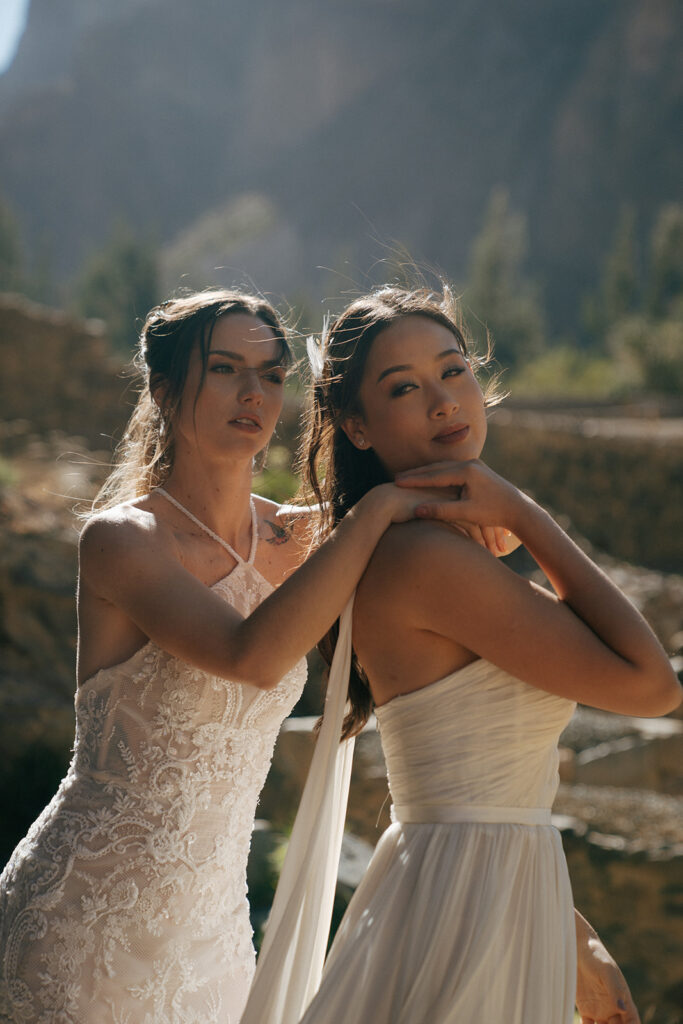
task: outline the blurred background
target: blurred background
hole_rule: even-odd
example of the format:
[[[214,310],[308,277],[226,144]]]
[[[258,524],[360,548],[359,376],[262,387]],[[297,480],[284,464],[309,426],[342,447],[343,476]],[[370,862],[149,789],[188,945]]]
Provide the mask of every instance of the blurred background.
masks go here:
[[[401,280],[412,260],[429,276],[442,271],[458,290],[471,331],[482,345],[490,333],[510,397],[492,416],[487,459],[553,509],[647,615],[680,670],[683,666],[683,166],[683,8],[678,0],[342,0],[117,0],[3,0],[0,9],[0,779],[0,862],[56,788],[72,746],[77,524],[73,501],[93,495],[134,398],[124,370],[146,310],[179,288],[240,284],[267,293],[306,334],[357,293],[382,280]],[[644,1023],[683,1021],[683,722],[679,714],[652,724],[581,710],[564,738],[558,813],[578,904],[603,933],[638,996]],[[318,671],[280,742],[255,839],[251,882],[255,924],[263,919],[310,752],[309,717],[320,705]],[[338,907],[341,911],[386,818],[381,752],[372,729],[359,741]],[[302,392],[294,385],[259,488],[275,498],[289,498],[298,484],[291,470]]]

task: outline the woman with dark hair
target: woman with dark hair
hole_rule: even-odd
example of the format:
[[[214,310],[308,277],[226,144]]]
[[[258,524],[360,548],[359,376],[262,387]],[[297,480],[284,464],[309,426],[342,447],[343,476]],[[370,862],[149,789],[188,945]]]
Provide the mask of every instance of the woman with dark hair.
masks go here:
[[[391,485],[372,489],[301,570],[269,596],[303,560],[306,549],[300,530],[275,503],[251,495],[253,459],[267,446],[280,412],[290,355],[284,327],[270,303],[236,291],[213,291],[170,300],[149,312],[140,339],[141,392],[112,472],[81,535],[78,598],[79,632],[74,756],[58,792],[14,852],[0,880],[0,1021],[89,1024],[237,1024],[246,998],[255,962],[246,895],[246,865],[254,814],[280,725],[299,697],[305,680],[304,654],[333,623],[357,583],[379,537],[390,523],[410,516],[419,497]]]
[[[466,1021],[571,1024],[577,995],[576,951],[591,933],[574,909],[559,833],[551,826],[550,811],[558,781],[557,741],[577,702],[625,714],[661,716],[678,705],[681,689],[662,648],[641,616],[541,507],[479,461],[486,436],[486,403],[451,296],[386,287],[352,303],[326,331],[318,363],[304,463],[321,512],[321,540],[373,485],[396,478],[404,486],[456,486],[460,498],[449,510],[425,497],[419,520],[392,527],[382,537],[353,599],[321,648],[334,655],[320,739],[339,736],[348,684],[350,708],[343,721],[344,740],[327,765],[314,761],[299,812],[243,1024],[423,1024],[461,1024]],[[308,913],[312,851],[325,806],[345,807],[346,775],[333,769],[374,708],[382,740],[393,803],[393,824],[385,832],[335,937],[319,988],[305,956],[295,959],[290,950],[320,949],[330,920]],[[553,594],[520,577],[435,516],[487,527],[501,525],[521,539],[553,585]],[[583,964],[577,997],[584,1021],[636,1022],[637,1015],[625,988],[604,999],[586,992]]]

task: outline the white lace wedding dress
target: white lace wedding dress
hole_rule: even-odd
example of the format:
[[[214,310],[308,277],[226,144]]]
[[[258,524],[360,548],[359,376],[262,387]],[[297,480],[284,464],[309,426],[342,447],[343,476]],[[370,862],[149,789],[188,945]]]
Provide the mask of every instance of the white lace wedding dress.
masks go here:
[[[58,792],[16,849],[0,879],[0,1020],[34,1024],[237,1024],[247,996],[255,961],[246,892],[246,866],[255,811],[280,726],[302,692],[306,670],[303,660],[271,691],[225,681],[173,658],[150,642],[124,663],[102,670],[80,686],[76,694],[76,736],[72,764]],[[246,562],[228,548],[238,564],[214,589],[245,616],[274,589],[253,566],[257,537],[254,529],[251,555]]]

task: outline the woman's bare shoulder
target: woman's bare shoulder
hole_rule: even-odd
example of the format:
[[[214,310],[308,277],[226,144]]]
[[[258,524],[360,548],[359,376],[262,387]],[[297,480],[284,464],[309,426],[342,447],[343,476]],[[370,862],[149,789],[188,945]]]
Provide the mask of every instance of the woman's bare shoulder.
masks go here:
[[[429,571],[435,563],[440,564],[443,559],[453,562],[467,557],[470,552],[476,551],[489,558],[493,557],[482,547],[463,535],[455,528],[444,522],[436,520],[422,520],[416,519],[390,526],[379,542],[370,564],[382,569],[395,563],[404,569],[419,570],[422,565]]]
[[[309,544],[312,528],[316,511],[306,506],[297,506],[290,504],[281,504],[260,496],[254,496],[258,515],[261,526],[260,532],[263,539],[274,547],[286,544],[289,540],[293,540],[300,544]]]
[[[87,521],[81,532],[79,540],[79,561],[81,574],[105,571],[115,564],[118,570],[132,558],[164,551],[170,553],[175,551],[175,539],[170,527],[157,513],[151,500],[146,497],[134,502],[126,502],[98,512]]]
[[[445,523],[434,520],[412,520],[408,522],[393,525],[387,530],[379,542],[360,585],[359,592],[364,599],[381,598],[395,606],[407,602],[414,606],[416,592],[423,588],[429,588],[446,575],[452,580],[464,578],[485,560],[495,563],[496,559],[486,550]]]

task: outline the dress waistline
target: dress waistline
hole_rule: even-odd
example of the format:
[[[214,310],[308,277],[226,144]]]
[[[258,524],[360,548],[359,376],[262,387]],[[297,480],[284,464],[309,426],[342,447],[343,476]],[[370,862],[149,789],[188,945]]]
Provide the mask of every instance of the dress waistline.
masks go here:
[[[551,825],[551,810],[547,808],[521,807],[502,807],[479,805],[393,805],[391,809],[391,820],[402,824],[481,823],[504,824],[509,823],[534,826]]]

